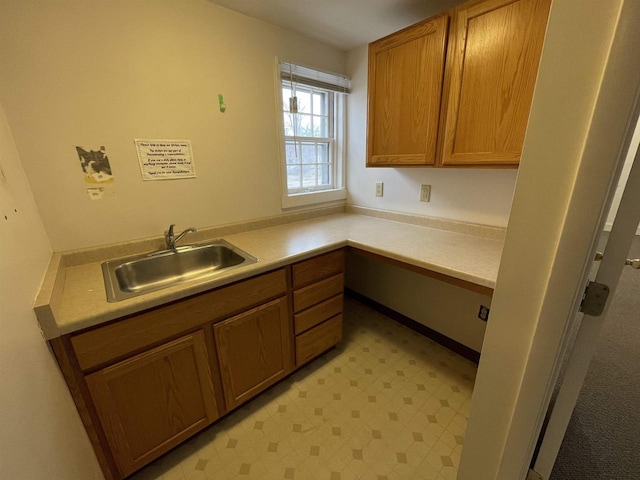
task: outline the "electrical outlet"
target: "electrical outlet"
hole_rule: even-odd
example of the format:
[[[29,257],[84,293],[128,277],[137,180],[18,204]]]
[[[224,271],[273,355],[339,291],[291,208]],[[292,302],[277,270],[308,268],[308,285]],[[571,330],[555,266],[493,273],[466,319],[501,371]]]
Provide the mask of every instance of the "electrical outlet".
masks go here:
[[[420,201],[423,202],[430,202],[431,185],[421,185],[420,196]]]
[[[378,197],[382,197],[383,195],[383,182],[376,182],[375,187],[375,195]]]
[[[489,314],[490,312],[490,308],[486,306],[482,305],[481,304],[479,310],[478,314],[478,318],[484,321],[488,321]]]

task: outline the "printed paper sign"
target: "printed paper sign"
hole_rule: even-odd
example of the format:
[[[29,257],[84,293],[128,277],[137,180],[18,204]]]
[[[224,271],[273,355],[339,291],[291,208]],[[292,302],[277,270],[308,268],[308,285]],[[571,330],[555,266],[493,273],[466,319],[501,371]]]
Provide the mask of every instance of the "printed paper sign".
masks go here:
[[[143,180],[165,180],[187,178],[195,178],[196,176],[190,140],[154,140],[136,139],[135,142]]]

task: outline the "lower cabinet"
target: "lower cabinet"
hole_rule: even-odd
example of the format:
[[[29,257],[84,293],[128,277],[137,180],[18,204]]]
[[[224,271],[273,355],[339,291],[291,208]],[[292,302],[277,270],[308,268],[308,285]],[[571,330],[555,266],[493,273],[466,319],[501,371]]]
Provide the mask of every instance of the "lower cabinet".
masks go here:
[[[290,373],[293,368],[291,330],[286,298],[281,298],[221,322],[214,325],[214,333],[226,405],[230,409],[234,408]]]
[[[87,385],[119,471],[124,475],[131,473],[181,442],[216,419],[219,415],[215,399],[203,330],[192,333],[100,370],[86,376]]]
[[[300,367],[334,346],[342,340],[342,325],[344,274],[344,250],[338,250],[294,264],[292,268],[293,303],[295,340],[296,366]]]
[[[342,303],[344,250],[339,250],[156,308],[52,340],[51,344],[107,480],[121,480],[212,423],[218,418],[252,398],[340,341],[342,337]]]

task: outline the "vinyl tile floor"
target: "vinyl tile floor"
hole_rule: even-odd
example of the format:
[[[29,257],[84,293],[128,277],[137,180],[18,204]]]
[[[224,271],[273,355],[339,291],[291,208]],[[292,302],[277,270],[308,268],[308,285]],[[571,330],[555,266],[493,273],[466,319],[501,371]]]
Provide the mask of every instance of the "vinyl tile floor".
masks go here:
[[[341,344],[131,477],[136,480],[215,480],[242,479],[351,480],[355,479],[388,480],[452,480],[456,478],[466,427],[477,365],[350,298],[345,298],[344,338]]]

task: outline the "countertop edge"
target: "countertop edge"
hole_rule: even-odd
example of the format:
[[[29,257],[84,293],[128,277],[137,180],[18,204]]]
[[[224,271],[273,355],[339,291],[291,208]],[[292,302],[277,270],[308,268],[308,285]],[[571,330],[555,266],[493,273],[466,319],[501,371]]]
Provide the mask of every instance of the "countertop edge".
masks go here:
[[[55,312],[51,309],[51,305],[43,304],[35,307],[39,322],[47,324],[47,328],[43,327],[43,331],[47,340],[55,338],[117,319],[155,308],[171,302],[177,301],[259,275],[284,267],[290,264],[347,246],[347,240],[340,242],[309,250],[299,254],[272,261],[259,261],[253,264],[221,274],[211,279],[204,279],[200,282],[194,281],[145,294],[144,306],[140,302],[140,297],[133,297],[133,301],[138,303],[129,303],[125,300],[110,305],[119,305],[105,314],[88,317],[76,322],[60,325],[55,322]]]
[[[413,258],[401,255],[391,251],[373,247],[354,241],[348,240],[348,246],[361,250],[386,257],[397,261],[428,270],[456,279],[468,282],[491,289],[495,289],[496,281],[470,274],[466,272],[438,265],[420,261]]]
[[[61,301],[64,287],[65,266],[64,255],[61,253],[53,253],[51,258],[40,289],[37,296],[33,307],[45,338],[48,339],[55,338],[59,329],[55,319],[58,313],[57,309]]]
[[[66,268],[75,268],[64,264],[64,253],[54,253],[35,304],[34,309],[41,325],[46,339],[49,340],[122,317],[134,314],[252,277],[329,251],[348,246],[386,257],[401,262],[428,270],[453,278],[491,289],[495,288],[495,279],[476,275],[440,264],[426,261],[399,253],[402,246],[394,245],[391,250],[374,244],[373,240],[369,245],[353,239],[347,227],[325,243],[321,242],[316,246],[299,245],[295,254],[280,257],[263,259],[254,264],[227,272],[210,279],[205,279],[175,286],[116,303],[111,303],[107,310],[93,314],[82,313],[77,315],[81,319],[72,318],[68,321],[59,321],[61,316],[60,307],[66,280]],[[293,222],[299,226],[301,238],[309,234],[310,221]],[[335,221],[340,225],[351,220],[347,217],[336,217]],[[446,232],[456,238],[467,237],[469,234]],[[498,242],[494,240],[473,236],[480,242]],[[100,261],[89,264],[92,269],[99,268]],[[363,215],[346,213],[337,215],[364,217]],[[411,225],[415,228],[433,230],[433,228]],[[394,220],[382,219],[374,219],[385,223]],[[486,263],[491,266],[496,262],[492,259]],[[234,244],[233,234],[228,237]],[[240,235],[238,241],[247,240]],[[489,248],[495,251],[495,245]],[[314,223],[310,228],[316,228]]]

